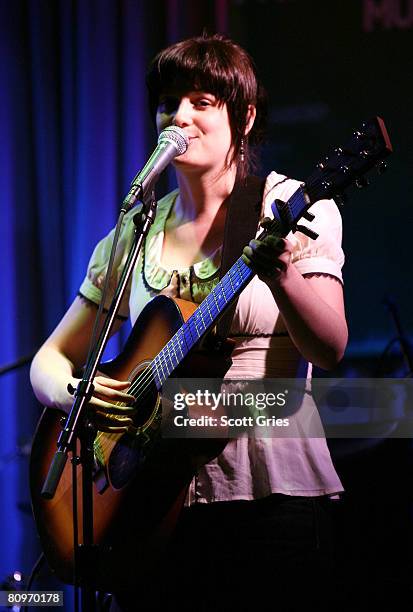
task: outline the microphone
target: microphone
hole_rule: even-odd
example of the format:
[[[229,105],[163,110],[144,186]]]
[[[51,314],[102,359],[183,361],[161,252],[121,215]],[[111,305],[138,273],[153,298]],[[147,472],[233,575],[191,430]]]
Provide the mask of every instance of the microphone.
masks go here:
[[[181,155],[186,152],[189,144],[188,138],[183,130],[176,126],[169,126],[160,133],[158,139],[158,144],[142,170],[136,175],[131,184],[131,188],[122,205],[122,211],[128,212],[138,201],[143,200],[147,194],[153,187],[162,172],[171,161],[177,156]]]

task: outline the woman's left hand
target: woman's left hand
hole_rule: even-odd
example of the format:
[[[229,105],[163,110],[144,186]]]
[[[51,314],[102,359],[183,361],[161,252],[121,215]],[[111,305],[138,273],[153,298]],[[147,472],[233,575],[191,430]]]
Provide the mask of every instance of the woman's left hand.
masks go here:
[[[256,272],[260,280],[270,285],[274,282],[279,282],[287,272],[291,262],[292,250],[292,244],[285,238],[278,237],[272,234],[268,234],[263,240],[254,239],[250,241],[249,245],[244,248],[242,256],[243,261]],[[273,221],[269,218],[265,218],[260,225],[264,230]]]

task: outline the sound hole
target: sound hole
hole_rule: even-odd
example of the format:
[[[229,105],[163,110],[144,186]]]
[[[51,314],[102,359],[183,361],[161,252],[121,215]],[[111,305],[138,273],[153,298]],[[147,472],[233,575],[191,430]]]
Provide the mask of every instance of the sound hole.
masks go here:
[[[108,466],[109,478],[112,485],[115,489],[121,489],[132,479],[134,475],[142,466],[146,457],[144,450],[144,446],[139,438],[125,434],[117,443],[111,453]]]

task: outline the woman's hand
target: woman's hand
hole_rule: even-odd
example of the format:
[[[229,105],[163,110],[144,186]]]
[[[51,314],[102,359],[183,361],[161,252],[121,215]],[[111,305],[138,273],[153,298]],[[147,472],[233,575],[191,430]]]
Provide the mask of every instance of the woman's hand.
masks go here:
[[[291,262],[292,246],[290,242],[284,238],[278,237],[272,234],[268,234],[263,240],[254,239],[250,241],[249,245],[244,248],[242,258],[244,262],[256,272],[259,278],[270,286],[275,282],[279,282],[286,273]],[[264,230],[274,221],[267,217],[261,222],[261,226]]]
[[[77,296],[67,313],[52,334],[39,350],[33,360],[30,373],[32,385],[37,398],[44,405],[57,408],[69,414],[73,401],[73,393],[80,381],[74,374],[82,368],[86,360],[95,319],[97,307],[81,297]],[[95,388],[90,403],[96,413],[98,428],[104,431],[122,432],[131,427],[135,398],[127,392],[131,382],[115,380],[99,372],[94,381]],[[113,332],[120,328],[121,322],[116,320]]]
[[[130,386],[130,381],[119,381],[103,375],[97,375],[93,381],[94,387],[94,392],[88,404],[93,407],[96,417],[96,425],[99,430],[110,433],[123,433],[133,426],[133,416],[137,410],[133,405],[136,397],[126,392]],[[78,379],[72,379],[68,386],[70,392],[73,392],[79,381]]]

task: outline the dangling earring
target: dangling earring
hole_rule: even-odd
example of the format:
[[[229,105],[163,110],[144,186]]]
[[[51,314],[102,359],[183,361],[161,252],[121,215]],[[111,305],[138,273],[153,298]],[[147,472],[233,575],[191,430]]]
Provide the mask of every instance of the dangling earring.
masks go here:
[[[245,153],[244,142],[244,138],[241,138],[240,147],[240,152],[239,150],[240,156],[240,162],[243,163],[245,162]]]

